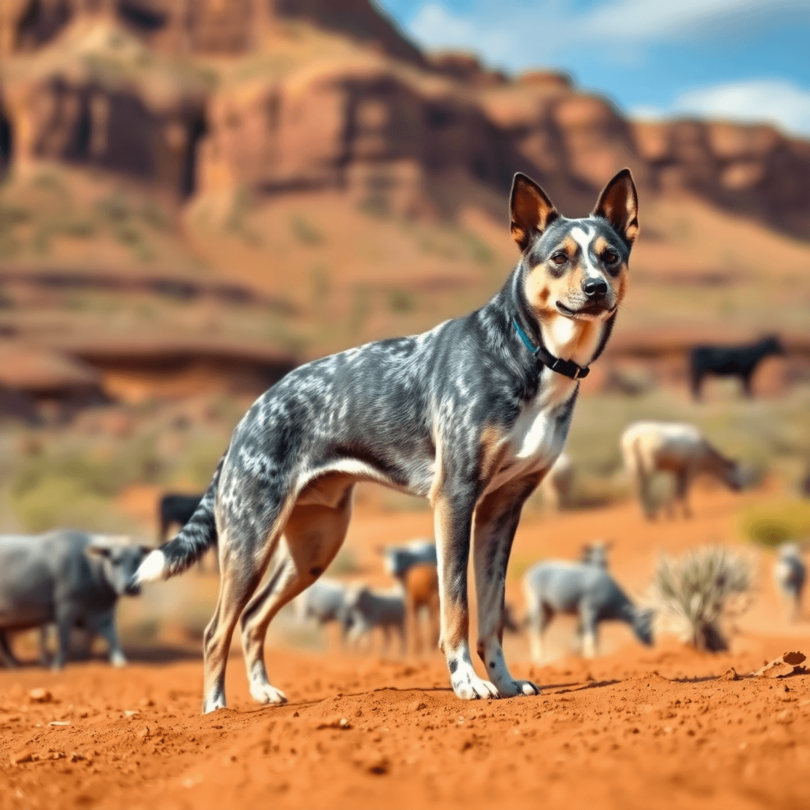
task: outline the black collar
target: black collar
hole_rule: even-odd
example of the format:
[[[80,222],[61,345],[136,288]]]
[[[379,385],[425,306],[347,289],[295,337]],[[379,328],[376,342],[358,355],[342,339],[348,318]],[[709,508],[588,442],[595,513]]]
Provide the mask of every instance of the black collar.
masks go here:
[[[520,326],[516,319],[513,319],[513,323],[523,343],[536,359],[538,361],[550,369],[571,379],[577,380],[585,378],[589,373],[590,369],[587,367],[582,367],[572,361],[558,358],[551,354],[546,347],[541,344],[536,347],[532,344],[531,340]]]

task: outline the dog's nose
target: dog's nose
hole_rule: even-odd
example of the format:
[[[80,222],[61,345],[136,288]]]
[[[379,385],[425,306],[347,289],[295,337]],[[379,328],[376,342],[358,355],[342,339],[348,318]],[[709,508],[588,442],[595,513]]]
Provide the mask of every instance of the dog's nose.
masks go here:
[[[602,298],[606,295],[608,288],[607,282],[603,279],[599,278],[589,278],[583,283],[582,288],[586,296],[593,299],[598,299]]]

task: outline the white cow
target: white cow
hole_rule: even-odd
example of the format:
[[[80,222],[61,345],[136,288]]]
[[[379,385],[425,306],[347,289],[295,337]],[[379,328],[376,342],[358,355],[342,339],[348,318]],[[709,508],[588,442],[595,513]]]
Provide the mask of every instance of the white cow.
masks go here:
[[[704,472],[722,481],[732,490],[739,490],[743,484],[743,471],[738,463],[722,455],[709,443],[698,428],[692,424],[645,421],[632,424],[624,432],[621,439],[621,447],[625,466],[636,484],[642,507],[648,519],[655,519],[656,511],[652,505],[649,493],[650,480],[655,473],[662,471],[670,472],[675,476],[676,490],[674,499],[667,504],[669,514],[674,517],[676,503],[680,503],[685,518],[692,516],[687,499],[690,485],[695,477]]]

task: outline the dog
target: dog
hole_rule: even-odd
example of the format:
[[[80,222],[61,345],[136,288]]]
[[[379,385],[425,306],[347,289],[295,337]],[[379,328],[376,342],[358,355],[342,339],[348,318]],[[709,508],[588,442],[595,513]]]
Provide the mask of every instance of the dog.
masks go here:
[[[283,606],[322,575],[343,542],[350,519],[354,485],[368,480],[428,499],[434,509],[441,605],[441,643],[454,693],[463,700],[539,694],[536,684],[511,676],[502,649],[505,573],[522,506],[563,450],[580,384],[608,341],[628,283],[628,259],[638,231],[638,199],[631,173],[625,168],[604,187],[590,216],[576,220],[562,217],[541,187],[522,173],[515,176],[510,197],[511,232],[522,256],[501,290],[481,308],[420,335],[374,342],[297,367],[258,399],[240,421],[197,511],[179,535],[146,558],[135,579],[139,583],[164,579],[186,570],[210,546],[218,541],[221,575],[218,604],[204,635],[204,714],[225,706],[225,671],[233,630],[240,625],[252,698],[262,703],[283,703],[287,697],[269,682],[264,660],[264,641],[269,622]],[[489,680],[476,675],[470,651],[467,570],[472,545],[479,617],[477,650]]]

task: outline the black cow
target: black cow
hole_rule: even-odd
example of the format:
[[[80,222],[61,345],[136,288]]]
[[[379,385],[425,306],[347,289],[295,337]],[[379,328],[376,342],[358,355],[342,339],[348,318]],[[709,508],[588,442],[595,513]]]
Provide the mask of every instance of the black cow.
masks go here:
[[[170,494],[163,495],[159,502],[158,516],[159,520],[159,543],[165,543],[168,538],[170,527],[176,523],[180,529],[190,520],[197,508],[203,496],[199,495]],[[203,571],[203,558],[199,563],[199,569]]]
[[[737,376],[741,378],[745,395],[750,397],[752,393],[751,384],[753,374],[761,361],[768,356],[785,354],[785,349],[777,336],[768,336],[754,344],[735,346],[718,346],[702,345],[694,347],[690,354],[690,361],[692,393],[695,400],[700,399],[703,379],[706,375]]]

